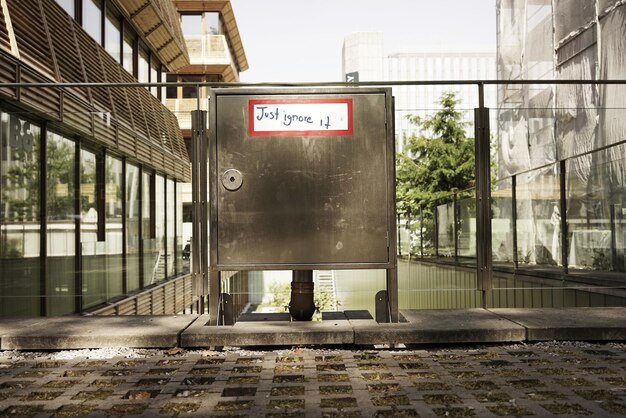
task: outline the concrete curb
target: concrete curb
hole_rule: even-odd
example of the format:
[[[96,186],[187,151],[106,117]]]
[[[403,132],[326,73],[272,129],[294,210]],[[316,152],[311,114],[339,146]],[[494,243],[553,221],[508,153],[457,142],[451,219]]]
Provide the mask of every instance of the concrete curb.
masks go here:
[[[197,315],[183,316],[67,316],[34,320],[32,319],[0,321],[0,350],[49,350],[115,347],[152,348],[173,347],[179,345],[178,333],[196,320]]]
[[[392,324],[379,324],[371,319],[331,319],[318,322],[301,322],[275,321],[239,322],[232,326],[209,327],[207,315],[148,316],[69,316],[52,318],[0,319],[0,350],[53,350],[116,347],[149,348],[167,348],[177,346],[188,348],[227,346],[359,345],[396,344],[426,345],[460,343],[472,344],[509,342],[563,340],[609,341],[626,341],[626,308],[611,308],[516,309],[412,310],[400,311],[407,322]]]
[[[621,341],[626,340],[626,308],[616,307],[606,308],[577,308],[545,309],[541,308],[529,309],[510,309],[506,308],[496,309],[490,309],[489,311],[501,317],[524,327],[526,331],[525,340],[531,342],[535,341],[568,340],[611,341]]]

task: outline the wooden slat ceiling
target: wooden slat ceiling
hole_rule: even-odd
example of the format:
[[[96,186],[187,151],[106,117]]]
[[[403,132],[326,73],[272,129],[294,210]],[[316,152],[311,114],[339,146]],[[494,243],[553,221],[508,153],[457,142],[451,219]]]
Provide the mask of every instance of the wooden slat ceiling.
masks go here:
[[[179,21],[178,13],[171,0],[115,0],[118,6],[127,19],[131,21],[137,30],[141,32],[141,37],[147,42],[150,49],[158,54],[162,63],[166,65],[169,71],[173,72],[189,64],[189,58]]]
[[[231,5],[230,0],[171,0],[179,12],[220,12],[224,21],[227,40],[233,51],[237,67],[239,72],[245,71],[249,68],[247,60],[233,10]]]

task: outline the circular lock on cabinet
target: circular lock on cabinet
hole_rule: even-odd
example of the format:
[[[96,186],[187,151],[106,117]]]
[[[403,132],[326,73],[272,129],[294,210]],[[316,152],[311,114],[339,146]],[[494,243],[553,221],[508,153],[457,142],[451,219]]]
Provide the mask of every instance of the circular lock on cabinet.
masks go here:
[[[243,179],[242,173],[238,170],[234,169],[227,169],[222,175],[222,183],[225,189],[229,191],[235,191],[242,187]]]

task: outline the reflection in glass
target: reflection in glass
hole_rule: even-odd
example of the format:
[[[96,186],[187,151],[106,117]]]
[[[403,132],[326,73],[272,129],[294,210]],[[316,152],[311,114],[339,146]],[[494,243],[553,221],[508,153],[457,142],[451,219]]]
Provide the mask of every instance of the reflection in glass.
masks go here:
[[[97,156],[93,153],[81,148],[80,155],[80,208],[81,220],[80,229],[82,272],[82,305],[84,309],[106,301],[105,253],[100,247],[104,246],[103,242],[98,243],[98,215],[97,192]]]
[[[47,233],[47,275],[46,279],[47,295],[47,315],[60,315],[75,312],[74,298],[76,294],[75,283],[75,243],[76,223],[74,205],[74,194],[75,180],[74,176],[75,152],[75,143],[60,135],[50,132],[47,137],[46,154],[47,193],[46,197]]]
[[[123,191],[122,187],[124,179],[123,174],[123,165],[120,159],[107,155],[105,165],[105,208],[106,230],[105,236],[106,244],[106,257],[107,261],[106,265],[107,299],[123,294],[123,248],[122,207]]]
[[[140,240],[139,229],[140,217],[139,219],[141,201],[139,193],[140,187],[139,167],[131,164],[126,164],[126,246],[127,258],[126,265],[127,291],[131,291],[139,288],[140,282]]]
[[[455,256],[454,251],[454,233],[455,229],[454,206],[453,202],[446,203],[436,206],[437,222],[437,242],[438,246],[437,251],[439,257],[451,257]]]
[[[142,256],[143,262],[143,284],[146,286],[153,283],[155,262],[156,262],[158,254],[154,254],[154,240],[151,238],[152,234],[152,221],[151,208],[152,202],[151,198],[152,176],[150,173],[142,172],[142,184],[141,188],[142,192],[142,207],[141,214],[142,230],[143,252]]]
[[[494,264],[508,264],[512,265],[514,261],[513,236],[513,204],[512,187],[510,181],[500,181],[495,184],[495,188],[492,192],[492,220],[491,224],[492,232],[492,251]]]
[[[149,82],[149,74],[150,70],[149,63],[149,56],[148,52],[144,48],[140,48],[138,56],[138,65],[137,78],[139,82]]]
[[[0,315],[31,316],[40,315],[39,304],[40,282],[40,198],[39,194],[40,176],[40,131],[39,127],[17,117],[2,112],[0,124],[0,272]]]
[[[435,219],[432,211],[428,208],[422,208],[420,213],[419,234],[419,240],[423,257],[433,257],[436,255],[435,250],[435,236],[436,232],[435,227]]]
[[[158,78],[159,72],[158,70],[159,66],[158,62],[153,58],[150,67],[150,82],[159,82]],[[157,86],[153,86],[152,88],[151,86],[151,93],[156,97],[158,94],[158,88]]]
[[[166,266],[165,229],[165,201],[166,197],[165,192],[165,181],[164,177],[156,174],[155,179],[155,251],[157,252],[157,256],[153,268],[152,278],[150,284],[164,280],[166,276]]]
[[[523,265],[535,265],[554,266],[561,265],[561,234],[560,225],[561,221],[560,206],[560,183],[558,171],[558,165],[553,165],[543,169],[537,170],[517,177],[516,198],[518,264]]]
[[[101,0],[83,0],[82,6],[82,25],[86,32],[100,45],[102,41],[102,5]]]
[[[175,185],[174,181],[168,178],[166,181],[166,250],[167,257],[166,255],[167,266],[166,277],[171,277],[175,275],[175,257],[176,249],[175,245],[176,241],[176,224]]]
[[[458,211],[459,215],[458,242],[458,255],[462,257],[467,257],[476,258],[476,203],[475,198],[472,192],[468,192],[460,194],[457,203],[459,208]]]
[[[176,181],[176,259],[176,274],[188,273],[190,267],[186,253],[190,250],[190,247],[185,250],[186,243],[183,239],[184,234],[183,231],[183,214],[182,191],[182,183]]]
[[[80,155],[80,201],[81,227],[80,231],[81,235],[81,242],[92,242],[97,241],[98,209],[97,200],[96,155],[93,153],[81,148]]]
[[[105,48],[108,53],[119,63],[121,63],[121,26],[120,19],[116,16],[109,12],[107,15],[105,23]]]
[[[178,92],[177,94],[178,87],[176,86],[167,86],[166,88],[165,97],[168,99],[177,99],[177,98]],[[166,79],[167,83],[174,83],[178,81],[178,77],[174,74],[167,74]]]
[[[133,57],[134,43],[134,36],[126,30],[124,35],[123,50],[123,67],[129,74],[134,75],[134,61]]]
[[[569,268],[603,271],[625,271],[625,242],[626,192],[624,188],[624,178],[622,168],[626,161],[623,156],[625,151],[622,146],[592,154],[591,171],[586,185],[577,180],[575,172],[568,172],[572,168],[581,164],[575,159],[567,162],[567,190],[568,262]]]
[[[183,86],[182,88],[183,98],[187,99],[194,98],[198,98],[198,90],[197,86],[191,85],[189,86]],[[186,76],[180,76],[181,82],[190,83],[201,83],[203,80],[202,76],[190,76],[186,75]],[[202,90],[205,87],[201,87]]]

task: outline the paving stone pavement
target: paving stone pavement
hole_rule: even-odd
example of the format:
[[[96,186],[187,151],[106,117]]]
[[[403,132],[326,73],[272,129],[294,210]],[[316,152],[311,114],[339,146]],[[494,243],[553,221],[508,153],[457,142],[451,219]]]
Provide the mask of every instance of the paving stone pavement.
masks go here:
[[[220,351],[171,349],[165,350],[104,349],[49,352],[0,352],[0,417],[19,417],[138,416],[142,417],[199,416],[281,417],[389,417],[602,416],[626,416],[626,345],[614,343],[551,342],[532,344],[391,349],[336,349],[296,347],[284,350],[258,351],[229,348]]]

